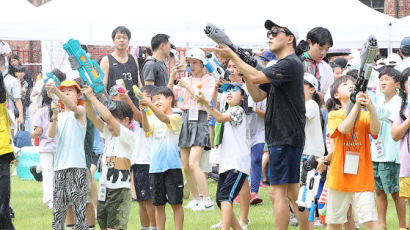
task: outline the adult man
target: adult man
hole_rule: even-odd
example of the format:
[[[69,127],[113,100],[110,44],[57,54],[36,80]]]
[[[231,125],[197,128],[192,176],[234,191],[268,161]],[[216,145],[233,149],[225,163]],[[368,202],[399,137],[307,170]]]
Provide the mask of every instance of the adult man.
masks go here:
[[[329,64],[322,60],[327,54],[329,48],[333,46],[333,42],[331,34],[329,30],[325,28],[321,27],[315,27],[308,32],[306,40],[310,48],[307,52],[303,53],[302,59],[304,59],[303,63],[305,68],[304,71],[312,74],[319,82],[318,93],[322,101],[326,92],[330,88],[333,83],[334,79],[333,71]]]
[[[10,203],[10,163],[14,158],[13,149],[11,144],[10,127],[10,122],[8,114],[7,105],[7,93],[4,82],[4,79],[2,75],[5,70],[5,56],[0,54],[0,70],[1,68],[0,77],[0,142],[0,205],[0,229],[14,229],[10,216],[10,211],[9,207]]]
[[[23,106],[21,98],[21,94],[20,85],[19,81],[14,77],[10,75],[6,69],[5,65],[5,61],[6,57],[5,56],[0,54],[0,59],[4,59],[5,60],[0,60],[0,72],[2,73],[4,80],[5,89],[7,90],[9,110],[14,111],[16,106],[18,112],[17,121],[18,124],[23,124],[24,120]]]
[[[305,107],[303,88],[303,66],[299,58],[294,52],[296,45],[295,34],[287,28],[276,24],[269,20],[265,21],[265,28],[268,29],[269,49],[274,53],[278,60],[276,64],[261,71],[259,71],[242,61],[232,50],[226,47],[217,48],[215,51],[224,58],[230,58],[235,64],[242,74],[250,94],[255,101],[260,101],[267,97],[267,109],[265,117],[265,134],[266,142],[269,148],[270,156],[270,168],[271,172],[270,181],[270,194],[274,209],[275,225],[277,229],[287,229],[289,222],[289,204],[296,210],[295,214],[299,221],[299,225],[301,229],[308,229],[307,216],[299,212],[296,203],[299,187],[300,161],[302,150],[304,145]],[[263,84],[258,87],[254,84]]]
[[[133,95],[132,85],[140,86],[139,83],[139,70],[137,58],[133,56],[127,52],[128,47],[131,36],[129,29],[123,26],[119,26],[112,31],[112,37],[114,45],[114,51],[106,56],[102,58],[100,65],[104,73],[104,77],[103,81],[107,88],[108,92],[112,86],[116,84],[116,80],[123,79],[125,83],[125,87],[131,95]],[[134,96],[130,96],[135,105],[138,105],[137,99]]]
[[[409,67],[410,67],[410,36],[407,36],[409,37],[405,37],[401,42],[400,49],[400,55],[401,55],[403,59],[402,62],[395,67],[398,71],[403,72],[403,70]]]
[[[170,54],[171,48],[171,44],[169,40],[169,36],[165,34],[157,34],[152,38],[151,42],[151,46],[153,53],[153,55],[147,58],[144,63],[141,72],[143,85],[168,86],[169,76],[168,68],[165,62]]]

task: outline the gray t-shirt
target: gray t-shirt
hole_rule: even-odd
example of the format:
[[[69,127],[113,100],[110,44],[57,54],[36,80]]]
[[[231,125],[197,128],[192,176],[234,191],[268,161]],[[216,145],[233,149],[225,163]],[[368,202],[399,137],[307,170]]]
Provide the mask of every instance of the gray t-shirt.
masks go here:
[[[149,80],[154,81],[154,85],[157,86],[168,86],[169,76],[168,68],[165,63],[156,59],[152,57],[148,57],[143,66],[141,73],[142,77],[141,79],[143,84],[145,85],[145,81]]]
[[[14,111],[14,103],[13,103],[15,99],[20,99],[21,97],[20,85],[17,79],[18,78],[16,78],[9,74],[5,74],[4,81],[4,82],[8,95],[9,110]]]

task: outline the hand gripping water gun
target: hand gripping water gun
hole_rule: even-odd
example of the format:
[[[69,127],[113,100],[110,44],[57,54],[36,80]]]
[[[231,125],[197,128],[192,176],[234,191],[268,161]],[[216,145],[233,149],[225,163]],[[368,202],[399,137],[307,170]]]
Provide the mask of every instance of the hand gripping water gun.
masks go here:
[[[79,40],[70,39],[68,42],[63,45],[63,47],[69,55],[69,59],[71,66],[72,70],[78,70],[81,77],[93,90],[96,95],[97,99],[103,103],[110,111],[114,110],[116,108],[116,104],[111,100],[111,98],[107,92],[103,83],[104,74],[100,67],[96,61],[90,59],[84,49],[82,49]]]
[[[209,73],[214,77],[215,81],[219,81],[222,78],[224,78],[225,72],[218,60],[213,53],[209,53],[206,55],[206,59],[204,65]]]
[[[61,83],[59,79],[52,73],[54,72],[50,72],[46,73],[46,78],[44,80],[45,83],[54,82],[56,87],[58,87]],[[50,95],[51,99],[55,102],[58,102],[59,99],[58,96],[53,93],[50,93]]]
[[[352,92],[350,96],[350,100],[348,104],[346,115],[350,113],[351,110],[356,102],[356,96],[360,91],[365,92],[366,92],[369,79],[370,78],[374,60],[378,47],[377,39],[372,35],[366,40],[366,41],[363,45],[363,47],[361,51],[361,65],[359,71],[357,80],[356,80],[354,92]]]
[[[141,100],[141,96],[140,96],[142,92],[141,91],[138,86],[134,85],[132,87],[136,98],[139,100]],[[145,113],[146,111],[147,115],[147,116],[151,116],[153,112],[152,111],[149,107],[146,107],[144,110]]]
[[[306,183],[302,185],[299,191],[297,203],[299,211],[309,210],[309,221],[313,222],[314,218],[314,213],[317,206],[316,202],[316,198],[318,190],[321,177],[319,173],[315,173],[315,170],[317,163],[314,157],[315,156],[311,156],[304,162],[303,166],[308,172],[307,174]]]
[[[212,23],[208,23],[204,30],[206,35],[218,44],[222,44],[225,46],[227,46],[235,52],[243,61],[257,69],[260,70],[264,69],[263,65],[254,58],[246,54],[245,50],[234,44],[232,42],[228,36],[220,29],[213,24]]]

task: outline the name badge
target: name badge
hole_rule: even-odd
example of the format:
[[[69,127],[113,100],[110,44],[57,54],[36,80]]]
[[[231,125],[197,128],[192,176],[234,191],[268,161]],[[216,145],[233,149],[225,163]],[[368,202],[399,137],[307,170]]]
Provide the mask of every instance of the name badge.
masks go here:
[[[359,163],[360,158],[360,154],[361,153],[357,152],[346,151],[344,166],[344,173],[347,174],[357,175]]]
[[[106,199],[106,185],[105,183],[101,183],[99,188],[98,199],[100,201],[105,201]]]
[[[384,153],[383,144],[381,140],[377,139],[378,140],[373,140],[375,141],[375,145],[376,153],[377,157],[380,157],[384,155]]]
[[[198,121],[198,112],[199,114],[198,108],[194,107],[196,108],[190,108],[189,111],[188,117],[189,121]]]

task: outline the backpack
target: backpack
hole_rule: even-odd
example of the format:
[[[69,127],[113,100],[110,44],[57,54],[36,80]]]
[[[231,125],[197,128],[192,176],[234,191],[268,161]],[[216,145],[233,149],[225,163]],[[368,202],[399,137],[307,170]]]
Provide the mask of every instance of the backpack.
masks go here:
[[[25,146],[32,146],[31,137],[29,132],[24,130],[24,126],[25,125],[21,124],[18,126],[18,130],[15,136],[14,137],[13,141],[15,146],[19,148],[21,148]]]
[[[142,85],[145,85],[145,77],[143,71],[143,69],[146,63],[149,62],[153,62],[155,63],[155,67],[154,71],[156,72],[153,72],[157,75],[159,72],[161,67],[160,66],[158,62],[154,57],[150,56],[146,58],[142,64],[140,68],[141,68],[140,74],[141,76],[141,81]]]

